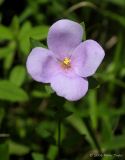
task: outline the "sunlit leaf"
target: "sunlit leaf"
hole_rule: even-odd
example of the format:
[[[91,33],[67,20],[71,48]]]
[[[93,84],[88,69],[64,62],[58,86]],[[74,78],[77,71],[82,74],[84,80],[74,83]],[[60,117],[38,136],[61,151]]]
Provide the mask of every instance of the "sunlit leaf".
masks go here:
[[[0,26],[0,40],[12,40],[13,39],[13,35],[11,31],[8,27],[1,25]]]
[[[20,65],[17,65],[16,68],[15,66],[11,72],[10,77],[10,81],[17,85],[17,86],[21,86],[23,83],[25,79],[26,73],[25,67]]]

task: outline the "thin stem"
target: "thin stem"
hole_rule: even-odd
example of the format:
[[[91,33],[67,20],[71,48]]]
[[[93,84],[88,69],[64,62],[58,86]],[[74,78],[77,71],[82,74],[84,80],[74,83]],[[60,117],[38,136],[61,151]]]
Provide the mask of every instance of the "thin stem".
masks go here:
[[[61,120],[59,118],[58,123],[58,160],[61,160]]]

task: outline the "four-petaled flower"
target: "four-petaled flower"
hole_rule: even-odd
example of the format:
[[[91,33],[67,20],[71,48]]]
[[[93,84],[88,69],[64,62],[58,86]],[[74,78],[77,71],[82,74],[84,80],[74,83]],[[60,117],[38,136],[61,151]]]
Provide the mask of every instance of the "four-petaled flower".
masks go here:
[[[57,94],[58,95],[63,97],[70,101],[74,101],[78,100],[83,97],[86,93],[88,89],[88,84],[87,77],[93,75],[102,61],[104,57],[104,51],[102,48],[96,41],[92,40],[87,40],[83,42],[82,43],[83,30],[82,26],[79,24],[73,21],[65,19],[63,19],[58,21],[51,26],[49,30],[47,39],[48,49],[40,47],[37,47],[33,49],[29,55],[26,63],[28,72],[34,80],[44,83],[50,83],[52,88]]]

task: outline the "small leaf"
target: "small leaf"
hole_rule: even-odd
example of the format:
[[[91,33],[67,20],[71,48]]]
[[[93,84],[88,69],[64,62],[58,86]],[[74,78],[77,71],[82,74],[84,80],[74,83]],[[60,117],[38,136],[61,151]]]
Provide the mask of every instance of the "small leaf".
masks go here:
[[[50,97],[50,94],[47,93],[42,91],[37,90],[33,90],[32,92],[32,96],[36,97],[37,98],[46,98]]]
[[[10,77],[10,81],[17,85],[17,86],[21,86],[23,83],[25,79],[26,73],[24,66],[19,65],[15,67],[14,67],[12,71],[11,72]]]
[[[14,59],[14,55],[11,51],[11,53],[7,55],[4,62],[4,66],[5,70],[8,70],[12,65]]]
[[[19,28],[19,20],[17,16],[14,16],[12,20],[11,25],[10,27],[12,31],[15,36],[19,36],[16,34],[18,34]]]
[[[0,99],[2,100],[6,100],[14,102],[21,101],[26,101],[28,100],[28,96],[24,90],[18,87],[18,86],[7,80],[0,80]]]
[[[10,154],[13,154],[21,156],[26,154],[29,153],[30,149],[26,146],[22,144],[19,144],[15,142],[11,141],[9,141],[9,150]]]
[[[34,152],[33,154],[32,152],[32,156],[33,160],[45,160],[44,155],[39,153]]]
[[[32,27],[30,22],[26,22],[26,24],[25,22],[20,30],[18,38],[19,36],[19,43],[20,49],[24,54],[28,54],[28,53],[30,49],[30,44],[29,39],[30,35],[30,31]]]
[[[86,30],[84,21],[80,23],[83,28],[84,33],[83,34],[83,39],[85,42],[86,38]]]
[[[54,123],[47,121],[43,121],[45,122],[41,122],[36,128],[36,130],[37,134],[43,138],[47,138],[51,136],[53,133],[55,129],[55,123]]]
[[[49,85],[45,85],[45,89],[48,94],[51,94],[55,92]]]
[[[47,155],[47,158],[53,160],[55,160],[58,152],[58,150],[57,146],[54,145],[50,145]]]
[[[0,40],[12,40],[13,39],[13,35],[10,29],[9,28],[2,25],[0,25]]]
[[[32,27],[31,24],[32,23],[26,22],[22,27],[19,34],[19,39],[20,47],[21,51],[25,54],[28,54],[30,50],[30,43],[31,43],[31,48],[37,47],[41,46],[40,42],[37,41],[40,40],[44,40],[47,36],[48,30],[48,26],[40,26]],[[31,41],[33,42],[30,42],[30,37],[32,39],[36,39],[34,40]],[[44,46],[42,45],[42,47],[46,47]]]
[[[15,42],[11,41],[13,42],[10,42],[7,46],[3,47],[0,48],[0,59],[5,58],[6,58],[10,55],[13,55],[14,51],[16,47],[16,46]]]
[[[30,37],[37,40],[44,40],[47,36],[49,28],[48,26],[35,26],[37,27],[33,27],[30,32]]]

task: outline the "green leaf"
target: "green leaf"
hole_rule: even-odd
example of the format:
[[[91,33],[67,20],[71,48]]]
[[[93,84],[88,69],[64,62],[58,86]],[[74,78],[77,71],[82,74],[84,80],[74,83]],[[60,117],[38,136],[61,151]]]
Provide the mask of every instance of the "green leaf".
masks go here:
[[[29,147],[25,146],[26,145],[15,143],[17,142],[9,141],[9,153],[12,154],[21,156],[26,154],[29,153],[30,150]]]
[[[45,160],[44,155],[39,153],[34,152],[33,154],[32,152],[32,156],[33,160]]]
[[[92,123],[93,128],[96,129],[98,125],[98,109],[97,105],[98,107],[97,102],[96,96],[97,98],[96,90],[91,90],[88,94],[88,100],[90,108],[89,112],[90,110],[90,116]]]
[[[55,92],[49,85],[45,85],[45,89],[48,94],[51,94]]]
[[[2,25],[0,25],[0,40],[12,40],[13,39],[13,35],[10,29],[9,28]]]
[[[50,160],[55,160],[58,152],[58,150],[57,146],[51,145],[50,146],[47,154],[47,158]]]
[[[19,20],[17,16],[14,16],[11,22],[11,27],[10,25],[11,29],[16,36],[19,30]]]
[[[37,27],[33,27],[30,32],[30,37],[37,40],[44,40],[47,36],[49,28],[48,26],[35,26]]]
[[[19,65],[15,67],[14,67],[12,71],[11,72],[10,77],[10,81],[17,85],[17,86],[21,86],[23,83],[25,79],[26,73],[25,67],[20,65]]]
[[[46,121],[39,123],[39,124],[36,128],[36,130],[37,134],[43,138],[47,138],[51,136],[53,133],[55,129],[55,123],[49,122],[50,121]]]
[[[14,59],[14,55],[11,51],[11,53],[9,53],[6,57],[4,61],[4,69],[6,70],[10,69],[10,68],[12,65]]]
[[[37,46],[37,47],[40,46],[45,47],[39,43],[38,40],[43,40],[47,37],[48,30],[48,26],[40,26],[32,27],[31,24],[32,23],[26,22],[22,27],[20,31],[19,36],[20,48],[23,53],[28,54],[30,49],[30,43],[31,41],[31,48],[33,48]],[[32,40],[32,39],[36,39],[35,40]],[[36,40],[37,40],[38,41],[34,41]],[[30,39],[31,37],[31,39],[30,41]]]
[[[85,42],[86,38],[86,29],[84,21],[80,23],[83,28],[84,33],[83,35],[83,39]]]
[[[0,99],[2,100],[6,100],[10,101],[15,102],[27,101],[28,100],[28,96],[24,90],[18,87],[18,86],[11,82],[7,80],[0,80]]]
[[[89,132],[85,124],[82,119],[83,118],[78,117],[78,116],[74,114],[70,116],[67,118],[68,123],[69,122],[81,135],[85,135],[87,140],[88,140],[93,147],[95,147],[95,145],[91,136],[89,133]]]
[[[1,47],[0,50],[0,59],[5,58],[5,61],[6,59],[9,55],[13,55],[14,52],[16,47],[16,43],[14,41],[10,41],[10,43],[4,47]]]
[[[15,50],[13,49],[9,46],[5,46],[7,47],[1,47],[0,50],[0,59],[5,58]]]
[[[30,49],[30,44],[29,39],[30,35],[30,31],[32,27],[30,22],[26,22],[26,24],[25,22],[20,30],[19,35],[19,45],[21,50],[24,54],[28,54]]]
[[[110,120],[108,116],[104,116],[106,117],[102,117],[102,122],[101,126],[102,132],[102,139],[105,141],[107,141],[111,139],[113,135],[112,131],[113,133],[111,126],[111,124],[109,122]]]
[[[106,148],[106,150],[117,150],[125,147],[125,135],[118,135],[120,136],[116,136],[111,139],[108,140],[103,143],[102,146],[104,148]]]
[[[32,92],[32,96],[36,97],[37,98],[46,98],[50,97],[50,94],[47,93],[42,91],[37,90],[33,90]]]
[[[5,1],[4,0],[0,0],[0,5],[3,5],[1,4]]]

